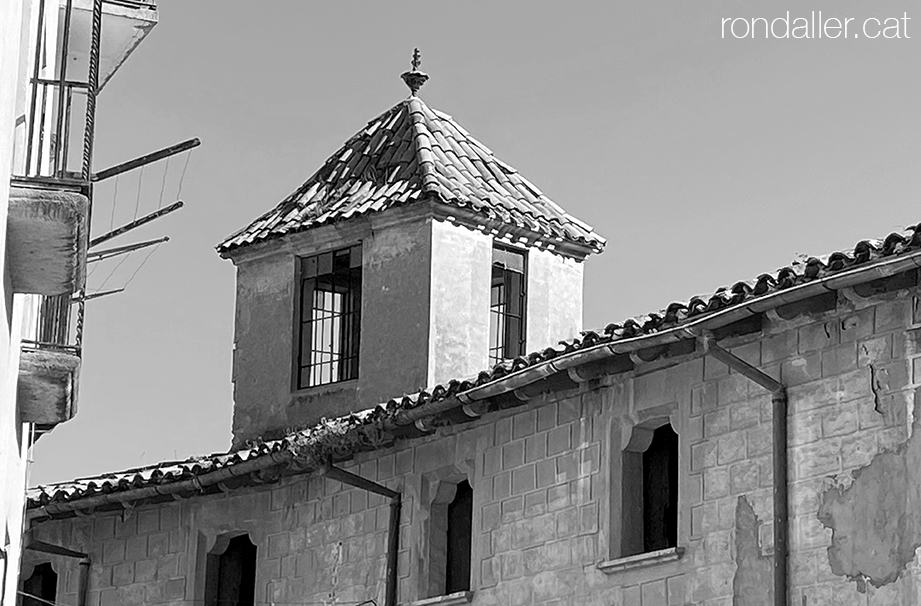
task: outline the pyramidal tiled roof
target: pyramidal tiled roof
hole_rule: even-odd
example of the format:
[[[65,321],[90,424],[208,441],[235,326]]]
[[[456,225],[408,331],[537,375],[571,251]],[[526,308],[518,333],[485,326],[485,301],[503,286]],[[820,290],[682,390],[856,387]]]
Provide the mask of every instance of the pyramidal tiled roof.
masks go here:
[[[555,247],[562,243],[574,244],[586,253],[601,251],[605,242],[590,226],[569,215],[512,167],[498,159],[490,149],[475,139],[450,116],[430,108],[418,96],[411,96],[372,120],[330,157],[318,171],[276,207],[221,243],[217,249],[222,254],[237,248],[337,221],[426,199],[474,213],[476,217],[523,230],[533,240]]]

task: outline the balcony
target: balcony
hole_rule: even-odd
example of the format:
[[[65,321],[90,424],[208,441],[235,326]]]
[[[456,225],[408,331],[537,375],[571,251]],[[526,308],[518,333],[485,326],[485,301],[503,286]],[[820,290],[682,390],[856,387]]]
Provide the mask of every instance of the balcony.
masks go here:
[[[75,292],[83,288],[86,262],[88,199],[78,192],[31,187],[12,187],[10,193],[9,212],[7,230],[7,250],[13,293],[55,295]]]
[[[35,329],[28,339],[23,339],[17,390],[17,404],[22,422],[51,426],[64,422],[72,418],[76,412],[78,378],[81,364],[81,349],[83,301],[67,295],[34,297],[32,308],[36,315]]]
[[[101,90],[119,68],[157,23],[158,19],[157,5],[155,0],[102,0],[102,23],[99,59],[98,90]],[[69,72],[87,73],[89,65],[89,56],[85,49],[91,49],[93,0],[73,0],[73,13],[71,21],[72,41],[69,52],[70,58]],[[62,18],[66,10],[66,0],[60,0]]]
[[[25,294],[29,316],[20,359],[17,404],[22,421],[46,428],[71,419],[76,412],[77,388],[81,362],[81,344],[85,298],[84,288],[89,236],[88,218],[91,210],[94,175],[92,169],[97,93],[157,23],[156,0],[35,0],[30,18],[29,52],[23,74],[28,86],[19,106],[14,133],[12,183],[8,221],[7,246],[13,293]]]

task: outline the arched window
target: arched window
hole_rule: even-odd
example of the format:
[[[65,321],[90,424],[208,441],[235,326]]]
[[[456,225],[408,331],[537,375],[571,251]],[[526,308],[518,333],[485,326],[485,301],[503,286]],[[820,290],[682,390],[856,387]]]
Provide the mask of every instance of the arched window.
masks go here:
[[[447,529],[446,594],[470,590],[471,550],[472,520],[473,493],[470,484],[465,480],[457,485],[455,497],[447,509]]]
[[[449,481],[440,481],[430,510],[429,529],[427,598],[470,590],[472,538],[473,490],[468,481],[464,479],[456,483]]]
[[[230,539],[222,551],[208,555],[206,575],[205,597],[204,601],[206,606],[254,606],[256,559],[256,547],[244,533]]]
[[[36,565],[30,577],[23,582],[22,592],[24,594],[21,602],[22,606],[47,606],[47,602],[56,602],[57,576],[50,563]]]
[[[637,426],[630,441],[623,453],[621,547],[621,556],[628,556],[677,546],[679,437],[668,422],[655,427]]]
[[[652,441],[642,456],[643,464],[643,507],[644,551],[653,551],[677,546],[678,480],[678,436],[668,423],[655,430]]]

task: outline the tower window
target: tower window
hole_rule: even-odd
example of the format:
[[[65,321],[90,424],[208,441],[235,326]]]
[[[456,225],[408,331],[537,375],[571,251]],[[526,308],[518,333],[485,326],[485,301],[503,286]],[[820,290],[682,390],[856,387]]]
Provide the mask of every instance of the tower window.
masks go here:
[[[49,603],[56,603],[56,598],[57,580],[58,576],[53,569],[50,563],[36,565],[31,576],[23,582],[22,592],[24,597],[21,602],[22,606],[43,606]]]
[[[223,553],[208,555],[206,574],[207,573],[204,602],[206,606],[253,606],[255,593],[256,548],[245,534],[230,539]]]
[[[492,274],[490,304],[490,338],[489,361],[493,364],[525,354],[526,269],[526,257],[524,253],[507,247],[495,245],[493,249]]]
[[[299,327],[299,345],[297,367],[297,389],[339,382],[357,378],[360,330],[361,280],[361,245],[300,259]]]
[[[678,499],[678,468],[679,438],[671,425],[667,423],[654,429],[636,427],[630,444],[623,454],[622,556],[624,556],[664,549],[677,546]]]

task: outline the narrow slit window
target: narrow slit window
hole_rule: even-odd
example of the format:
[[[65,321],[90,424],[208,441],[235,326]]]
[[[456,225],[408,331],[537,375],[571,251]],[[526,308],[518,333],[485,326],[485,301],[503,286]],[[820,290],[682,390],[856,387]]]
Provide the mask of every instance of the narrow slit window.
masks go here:
[[[666,423],[656,428],[637,427],[629,445],[623,452],[623,458],[620,557],[661,550],[677,546],[678,514],[678,501],[679,437],[670,424]]]
[[[465,480],[458,484],[454,500],[448,505],[447,514],[446,594],[470,590],[471,550],[472,520],[473,495],[471,485]]]
[[[423,589],[426,597],[435,597],[470,590],[472,543],[473,490],[468,480],[460,479],[456,483],[452,481],[440,481],[430,510],[427,564],[427,582]]]
[[[490,340],[489,357],[490,363],[494,364],[523,355],[525,351],[526,269],[526,257],[523,252],[503,246],[493,246],[492,276],[490,298]]]
[[[648,552],[677,546],[678,478],[678,436],[668,423],[656,429],[649,447],[643,454],[643,505],[644,551]]]
[[[22,606],[44,606],[48,603],[56,603],[56,593],[58,576],[53,569],[50,563],[36,565],[30,577],[23,582],[22,591]]]
[[[223,553],[209,555],[207,565],[206,593],[204,601],[206,606],[254,606],[255,600],[256,547],[246,534],[231,538]]]
[[[358,356],[360,336],[361,276],[361,245],[351,247],[300,259],[300,274],[299,344],[297,370],[297,388],[300,389],[350,380],[358,377]]]

